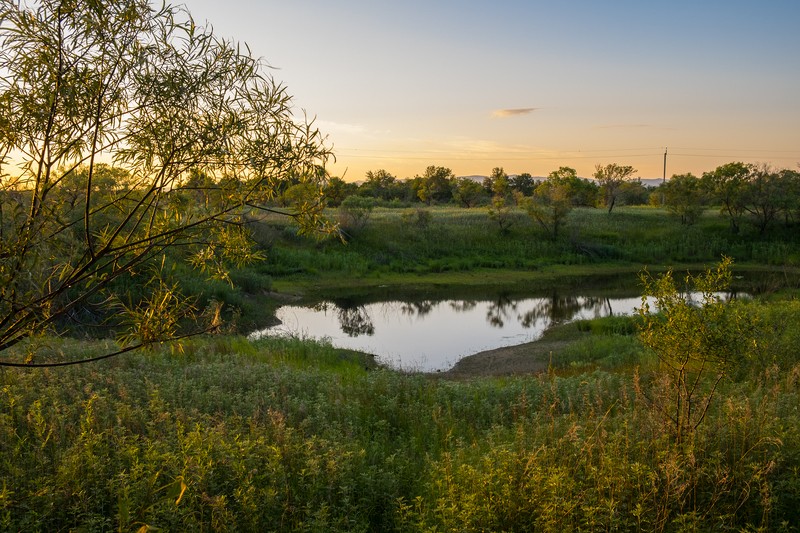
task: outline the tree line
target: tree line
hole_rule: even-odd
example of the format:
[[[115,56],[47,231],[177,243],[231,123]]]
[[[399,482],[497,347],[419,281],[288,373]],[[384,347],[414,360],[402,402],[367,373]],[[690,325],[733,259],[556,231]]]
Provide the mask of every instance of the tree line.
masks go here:
[[[347,182],[338,177],[330,177],[324,189],[327,205],[337,208],[348,196],[359,196],[373,198],[383,203],[437,205],[455,205],[467,208],[489,205],[494,197],[502,197],[514,205],[522,203],[522,199],[532,197],[545,179],[535,177],[528,173],[508,175],[502,167],[494,167],[490,175],[479,181],[471,177],[456,177],[450,168],[432,165],[427,167],[424,173],[410,178],[400,179],[383,169],[368,171],[361,183]],[[597,181],[579,178],[575,169],[562,167],[550,174],[557,180],[565,181],[573,195],[576,205],[595,206],[600,198],[602,184]],[[640,181],[631,179],[619,184],[614,190],[616,197],[624,197],[626,204],[646,203],[648,191]],[[297,185],[287,184],[286,194],[288,199],[295,198]],[[621,168],[615,165],[597,168],[604,173],[606,168]]]
[[[636,170],[631,166],[615,164],[597,165],[591,179],[579,178],[575,169],[563,166],[543,178],[535,178],[529,173],[508,176],[502,167],[496,167],[480,182],[470,177],[456,177],[448,167],[429,166],[423,174],[408,179],[399,179],[384,169],[367,172],[361,183],[347,182],[337,177],[330,177],[323,189],[326,205],[333,207],[342,206],[361,210],[376,206],[451,205],[466,208],[488,206],[490,215],[505,230],[511,207],[522,207],[538,225],[556,239],[571,209],[578,207],[605,207],[610,214],[617,205],[645,205],[662,206],[686,225],[693,225],[706,209],[716,207],[730,222],[731,231],[738,233],[744,224],[751,224],[762,236],[775,224],[794,225],[800,221],[800,172],[790,169],[775,169],[769,166],[732,162],[720,166],[697,177],[690,173],[675,175],[656,187],[648,187],[635,177]],[[306,186],[288,184],[282,196],[287,205],[296,200],[298,190]]]

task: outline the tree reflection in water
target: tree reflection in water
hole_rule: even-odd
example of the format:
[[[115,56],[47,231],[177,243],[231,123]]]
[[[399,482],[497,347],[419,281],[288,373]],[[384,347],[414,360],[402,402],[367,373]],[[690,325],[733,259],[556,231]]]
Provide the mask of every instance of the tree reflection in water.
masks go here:
[[[338,316],[341,326],[342,331],[349,336],[354,337],[361,335],[373,335],[375,330],[372,320],[364,306],[355,306],[357,307],[341,308],[338,309]]]
[[[516,312],[517,306],[517,301],[511,299],[510,295],[502,294],[488,304],[486,317],[488,323],[492,326],[498,328],[503,328],[506,320],[510,319]]]
[[[418,316],[419,317],[423,317],[429,314],[439,303],[429,300],[422,300],[424,301],[408,302],[400,302],[400,309],[402,314],[412,317]]]
[[[531,327],[539,320],[545,320],[548,325],[556,324],[571,320],[582,311],[592,312],[597,317],[613,314],[609,298],[601,297],[590,297],[564,296],[554,292],[550,297],[544,298],[530,310],[518,316],[522,325],[527,328]]]
[[[324,301],[311,306],[314,310],[326,313],[329,309],[334,308],[340,325],[341,331],[351,337],[357,337],[363,335],[372,336],[375,331],[373,321],[364,305],[350,305],[342,303],[335,303]]]
[[[561,295],[555,292],[548,297],[536,299],[533,307],[524,312],[519,312],[519,305],[532,300],[517,300],[507,294],[502,294],[492,301],[487,302],[486,315],[486,322],[494,328],[504,328],[507,322],[515,320],[525,328],[535,328],[538,322],[543,322],[544,327],[569,321],[582,312],[587,312],[597,317],[612,315],[611,300],[605,297],[594,297]],[[352,338],[361,335],[374,335],[375,331],[374,323],[366,306],[347,302],[321,302],[312,307],[316,310],[326,312],[332,309],[336,314],[342,331]],[[427,316],[439,306],[441,302],[429,300],[422,300],[411,302],[384,302],[382,306],[384,314],[398,313],[410,318]],[[457,313],[469,312],[475,309],[479,302],[472,300],[453,300],[447,302],[450,308]]]
[[[449,304],[452,309],[457,312],[467,312],[473,310],[477,306],[477,302],[472,300],[461,300],[457,301],[450,301]]]

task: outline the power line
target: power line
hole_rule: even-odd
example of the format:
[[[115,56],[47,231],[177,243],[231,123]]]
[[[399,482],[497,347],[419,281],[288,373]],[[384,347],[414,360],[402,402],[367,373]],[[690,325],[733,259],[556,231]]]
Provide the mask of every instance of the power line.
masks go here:
[[[659,148],[627,148],[584,150],[558,150],[559,155],[545,155],[533,150],[529,152],[518,150],[481,151],[477,150],[432,150],[428,149],[418,150],[382,149],[343,147],[336,151],[337,155],[345,157],[362,158],[389,159],[401,158],[408,159],[425,159],[424,154],[428,154],[432,156],[444,156],[450,159],[464,159],[468,160],[493,159],[500,157],[512,160],[521,160],[540,159],[545,160],[560,159],[565,157],[576,158],[598,157],[592,154],[603,154],[608,157],[633,157],[654,157],[666,154],[666,150],[662,153]],[[772,159],[789,160],[800,159],[800,151],[796,150],[737,149],[713,148],[686,148],[676,147],[669,155],[684,157],[732,157],[753,158],[764,157]],[[402,154],[422,154],[415,156],[406,156]],[[700,152],[716,152],[714,153],[698,153]]]
[[[388,159],[425,160],[434,157],[450,160],[468,160],[477,161],[502,159],[511,161],[556,160],[568,158],[573,159],[596,159],[601,156],[582,153],[573,156],[569,151],[556,156],[546,156],[533,154],[525,155],[505,156],[503,152],[494,152],[478,156],[469,154],[465,155],[451,152],[427,152],[429,156],[409,156],[400,154],[394,155],[378,155],[337,152],[338,157],[370,159]],[[674,152],[668,154],[675,157],[750,159],[762,158],[779,161],[800,161],[800,151],[793,156],[744,155],[740,153],[723,153],[709,154]],[[632,154],[615,153],[611,155],[605,154],[604,158],[653,158],[666,154],[659,152]],[[404,153],[420,153],[410,151]]]

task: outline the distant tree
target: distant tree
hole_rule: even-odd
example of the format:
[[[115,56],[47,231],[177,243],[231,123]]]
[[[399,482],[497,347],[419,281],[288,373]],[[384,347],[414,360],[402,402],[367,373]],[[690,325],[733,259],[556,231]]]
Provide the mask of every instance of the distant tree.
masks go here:
[[[680,218],[682,224],[686,225],[690,225],[694,224],[703,212],[705,201],[705,195],[699,179],[691,173],[679,175],[673,175],[660,189],[665,204],[670,213]]]
[[[483,181],[483,186],[487,194],[491,196],[497,195],[495,183],[499,178],[504,181],[498,186],[502,189],[508,186],[508,177],[502,167],[494,167],[490,175],[485,177]],[[507,190],[502,190],[503,194],[507,193]]]
[[[486,196],[484,189],[481,184],[468,177],[457,178],[456,184],[453,189],[453,199],[462,206],[466,208],[476,207]]]
[[[748,193],[748,183],[753,166],[739,162],[735,162],[719,166],[714,171],[703,173],[702,182],[705,188],[720,207],[722,213],[729,218],[732,231],[737,234],[740,230],[741,222],[745,213],[745,205]]]
[[[599,188],[595,182],[591,180],[582,178],[576,178],[572,183],[570,187],[571,191],[571,198],[574,206],[591,207],[596,207],[597,205],[599,193]]]
[[[575,207],[581,206],[586,207],[593,207],[597,205],[598,186],[591,180],[579,178],[576,170],[570,167],[562,167],[550,173],[548,179],[552,183],[566,188],[571,205]]]
[[[531,219],[540,225],[544,231],[550,235],[554,241],[558,238],[559,230],[564,224],[567,216],[572,209],[569,182],[560,178],[558,170],[550,174],[548,178],[537,186],[532,197],[528,199],[525,205],[526,210]]]
[[[729,163],[703,175],[702,182],[705,189],[714,202],[720,205],[722,214],[729,218],[733,233],[739,232],[743,221],[750,221],[761,235],[765,234],[771,225],[782,218],[787,225],[800,214],[800,173],[787,169],[777,170],[765,165],[737,163]]]
[[[559,229],[563,226],[567,216],[572,209],[565,187],[551,184],[545,182],[539,185],[533,195],[525,204],[525,209],[532,220],[538,224],[555,241],[558,237]]]
[[[594,177],[600,186],[608,212],[611,213],[616,203],[622,189],[622,185],[637,171],[631,166],[621,166],[614,163],[603,166],[597,164]]]
[[[651,189],[642,183],[641,179],[637,178],[635,179],[629,179],[622,184],[619,191],[618,201],[623,205],[648,205]]]
[[[536,180],[528,173],[524,173],[509,177],[509,183],[512,190],[517,192],[524,196],[528,197],[532,195],[537,185]]]
[[[384,200],[389,200],[393,195],[397,178],[385,170],[381,169],[376,171],[369,170],[366,174],[366,179],[359,188],[358,193],[363,196],[368,196]]]
[[[511,187],[508,175],[507,175],[502,167],[494,167],[489,178],[491,185],[491,192],[493,196],[499,196],[508,199],[511,194]]]
[[[768,166],[752,166],[747,185],[747,192],[743,206],[761,235],[765,234],[769,226],[777,219],[787,203],[785,195],[790,194],[790,184],[785,178],[787,174],[776,171]]]
[[[796,223],[800,222],[800,172],[789,169],[783,169],[779,171],[781,182],[781,191],[780,195],[781,201],[781,211],[784,217],[784,221],[787,226],[792,222]]]
[[[488,215],[491,220],[498,224],[501,233],[507,233],[514,222],[512,211],[505,198],[501,196],[493,196],[492,203],[488,211]]]
[[[577,195],[580,180],[577,176],[577,171],[569,167],[562,167],[550,173],[547,178],[540,186],[546,183],[549,184],[540,191],[540,196],[544,193],[557,188],[561,190],[564,196],[568,199],[571,204],[576,205],[573,200]]]
[[[455,177],[450,169],[445,167],[428,166],[424,174],[421,178],[421,185],[418,191],[418,197],[424,202],[428,204],[437,203],[447,203],[451,201],[453,197],[453,186],[455,182]]]
[[[421,176],[417,175],[412,178],[406,180],[408,187],[411,191],[413,200],[419,202],[428,203],[426,199],[422,199],[427,197],[428,193],[425,187],[425,179]]]
[[[562,185],[570,188],[574,188],[574,184],[580,179],[577,175],[577,172],[574,168],[562,166],[550,173],[546,179],[553,184]]]
[[[411,203],[420,201],[418,194],[414,187],[414,180],[406,178],[401,180],[396,180],[392,189],[392,198],[404,203]]]
[[[192,302],[177,293],[165,255],[183,256],[211,276],[225,278],[227,267],[260,258],[249,240],[244,218],[254,210],[272,209],[269,204],[287,183],[306,182],[319,189],[327,178],[323,167],[330,154],[317,130],[295,116],[288,93],[264,69],[264,64],[233,42],[217,38],[208,28],[198,27],[184,9],[139,0],[89,1],[38,0],[33,2],[0,1],[0,169],[19,168],[14,194],[0,194],[0,352],[4,366],[47,366],[84,361],[36,360],[42,354],[33,348],[19,360],[7,356],[9,348],[53,331],[89,308],[121,329],[120,344],[94,360],[215,327],[219,316],[212,308],[207,315],[194,311]],[[323,227],[320,203],[285,210],[308,232]],[[116,289],[134,278],[142,294]],[[200,185],[209,194],[208,201],[191,202]],[[100,162],[113,160],[113,168]]]
[[[345,198],[356,193],[358,189],[358,184],[347,182],[338,177],[330,177],[323,190],[326,204],[332,207],[336,207],[340,205]]]
[[[324,196],[324,192],[315,184],[307,182],[302,182],[291,186],[284,191],[280,196],[279,201],[281,205],[287,207],[292,206],[315,205],[322,203]]]

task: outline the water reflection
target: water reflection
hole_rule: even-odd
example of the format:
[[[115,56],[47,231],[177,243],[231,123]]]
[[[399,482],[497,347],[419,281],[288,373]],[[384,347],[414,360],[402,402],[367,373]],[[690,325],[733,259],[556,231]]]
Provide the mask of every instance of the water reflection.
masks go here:
[[[555,324],[582,318],[592,318],[616,314],[630,314],[642,303],[639,297],[615,298],[578,296],[553,291],[549,296],[534,298],[516,298],[509,294],[500,294],[491,299],[388,301],[367,304],[349,300],[324,301],[310,307],[282,306],[276,313],[281,325],[258,332],[253,335],[287,335],[328,339],[335,346],[373,353],[384,363],[400,368],[411,368],[428,371],[450,368],[460,358],[480,351],[532,341],[539,337],[545,329]]]
[[[416,302],[401,302],[401,309],[404,314],[411,316],[418,316],[423,317],[429,314],[437,306],[439,302],[427,300]]]
[[[496,300],[489,302],[486,314],[487,321],[492,327],[499,328],[504,328],[506,320],[511,319],[516,312],[517,306],[517,302],[506,295],[499,295]]]

